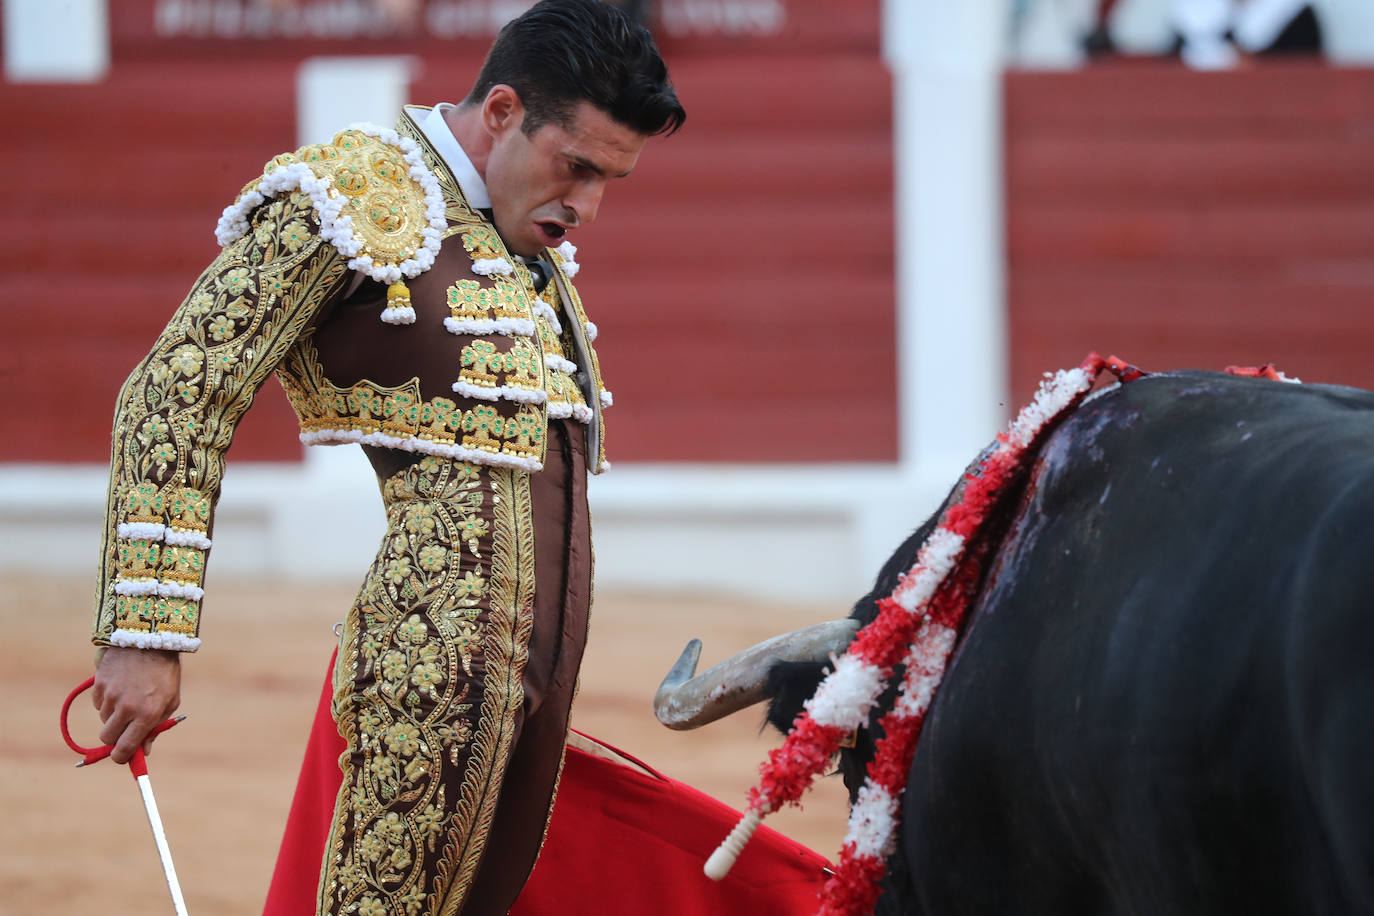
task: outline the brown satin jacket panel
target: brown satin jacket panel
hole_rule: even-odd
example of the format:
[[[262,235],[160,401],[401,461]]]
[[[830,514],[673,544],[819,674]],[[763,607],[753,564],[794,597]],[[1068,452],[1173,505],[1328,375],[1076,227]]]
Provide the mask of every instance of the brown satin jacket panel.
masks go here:
[[[406,281],[416,316],[415,324],[386,324],[378,319],[386,304],[386,288],[375,280],[364,280],[353,293],[333,307],[314,332],[312,340],[325,375],[333,384],[346,388],[364,379],[385,387],[403,386],[418,377],[422,397],[427,400],[437,397],[456,398],[451,386],[458,374],[460,353],[476,337],[449,333],[443,322],[451,314],[447,301],[448,288],[461,279],[480,280],[472,274],[472,260],[458,239],[446,239],[433,267],[421,276]]]

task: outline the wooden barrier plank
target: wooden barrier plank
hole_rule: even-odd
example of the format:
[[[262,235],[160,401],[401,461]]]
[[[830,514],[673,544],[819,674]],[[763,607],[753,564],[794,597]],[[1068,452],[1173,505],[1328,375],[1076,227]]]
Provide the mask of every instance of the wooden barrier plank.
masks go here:
[[[1008,250],[1013,270],[1025,263],[1045,261],[1146,260],[1165,262],[1223,261],[1238,265],[1250,260],[1314,257],[1366,257],[1374,250],[1374,201],[1357,198],[1349,202],[1281,205],[1258,203],[1252,205],[1176,207],[1149,205],[1115,208],[1021,208],[1008,215]]]
[[[1113,135],[1079,138],[1042,134],[1019,137],[1007,153],[1007,183],[1010,206],[1020,208],[1091,206],[1105,208],[1156,206],[1169,203],[1191,206],[1226,204],[1348,202],[1374,200],[1374,133],[1337,144],[1323,138],[1307,136],[1199,137],[1124,137]]]
[[[1070,72],[1009,72],[1004,82],[1006,120],[1009,136],[1050,132],[1062,137],[1089,137],[1104,134],[1133,137],[1246,135],[1259,128],[1295,136],[1344,136],[1352,124],[1374,120],[1374,74],[1370,70],[1333,68],[1317,60],[1274,61],[1239,70],[1204,73],[1187,69],[1172,59],[1147,62],[1110,62]]]

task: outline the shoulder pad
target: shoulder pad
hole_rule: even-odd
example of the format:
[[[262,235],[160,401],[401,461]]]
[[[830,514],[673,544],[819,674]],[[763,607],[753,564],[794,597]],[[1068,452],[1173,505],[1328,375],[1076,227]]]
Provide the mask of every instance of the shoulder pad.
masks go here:
[[[221,246],[229,245],[247,232],[249,215],[267,199],[297,190],[310,197],[321,225],[321,236],[349,259],[348,266],[388,285],[420,274],[433,265],[445,226],[443,197],[437,179],[422,162],[417,144],[393,131],[368,124],[356,124],[337,134],[329,144],[314,145],[276,156],[265,165],[262,175],[247,185],[233,204],[224,210],[215,233]]]

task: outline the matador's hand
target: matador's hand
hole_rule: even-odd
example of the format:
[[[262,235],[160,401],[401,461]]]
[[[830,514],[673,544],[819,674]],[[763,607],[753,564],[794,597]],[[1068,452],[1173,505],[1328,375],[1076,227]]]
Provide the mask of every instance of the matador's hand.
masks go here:
[[[175,711],[180,701],[180,653],[163,650],[111,647],[104,654],[96,673],[92,699],[104,725],[99,734],[99,742],[116,746],[110,757],[117,764],[127,763],[139,745],[143,744],[146,753],[152,740],[148,734]]]

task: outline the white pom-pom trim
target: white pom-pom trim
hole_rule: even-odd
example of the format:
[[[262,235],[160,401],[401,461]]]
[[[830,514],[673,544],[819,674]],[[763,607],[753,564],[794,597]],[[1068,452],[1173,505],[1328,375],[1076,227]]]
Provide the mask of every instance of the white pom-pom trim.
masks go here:
[[[180,634],[139,632],[117,629],[111,634],[110,641],[111,645],[119,647],[129,647],[145,649],[160,649],[190,652],[198,650],[201,645],[201,639]]]
[[[381,313],[380,317],[382,322],[395,325],[409,325],[415,323],[417,316],[413,306],[404,306],[400,307],[386,307]]]
[[[216,238],[221,246],[228,246],[248,231],[249,214],[267,200],[285,192],[298,190],[310,197],[321,225],[320,236],[349,260],[349,269],[362,271],[375,280],[389,284],[399,281],[402,276],[415,277],[431,267],[440,249],[442,231],[446,226],[442,192],[434,175],[425,167],[417,144],[392,130],[360,122],[349,128],[374,137],[402,152],[411,176],[423,188],[428,225],[422,232],[423,244],[411,257],[398,264],[376,264],[369,255],[362,253],[362,241],[355,234],[351,218],[341,212],[347,200],[342,194],[331,195],[332,183],[315,175],[308,165],[298,162],[265,172],[255,187],[223,211],[216,228]]]
[[[515,456],[411,437],[398,437],[377,432],[365,433],[355,430],[323,429],[300,433],[300,440],[307,445],[326,445],[356,443],[451,458],[475,464],[513,468],[530,472],[542,471],[543,464],[536,459],[522,456]]]
[[[545,364],[547,368],[568,375],[574,375],[578,370],[577,364],[557,354],[549,354],[545,356]]]
[[[471,270],[475,275],[490,276],[495,274],[510,275],[514,273],[514,267],[509,261],[503,258],[485,259],[474,259]]]
[[[211,539],[201,532],[188,530],[179,530],[173,528],[166,531],[164,535],[164,542],[173,546],[187,546],[209,551],[212,545]]]
[[[198,586],[149,578],[132,580],[120,578],[116,581],[114,589],[116,594],[128,596],[157,595],[161,597],[176,597],[199,601],[204,597],[204,590]]]
[[[122,523],[117,526],[117,534],[119,538],[146,540],[160,542],[163,538],[167,528],[163,525],[158,523],[135,522],[137,523]]]
[[[457,318],[450,316],[444,320],[444,326],[451,333],[458,335],[471,335],[478,336],[496,334],[511,337],[517,336],[530,337],[536,332],[532,319],[520,318],[478,319],[466,318]]]
[[[561,323],[555,310],[542,300],[536,300],[533,306],[533,313],[538,317],[542,318],[547,321],[556,333],[561,334],[563,330]]]
[[[597,325],[591,321],[586,321],[586,330],[587,340],[590,342],[594,342],[600,334]]]
[[[120,578],[115,583],[114,592],[119,595],[130,596],[152,595],[158,593],[158,581],[154,579],[143,579],[131,580]]]
[[[453,383],[451,387],[454,392],[472,398],[489,401],[503,400],[532,404],[541,404],[547,402],[547,392],[541,389],[530,389],[508,386],[479,386],[460,380]]]
[[[556,403],[550,405],[548,409],[548,415],[550,419],[564,419],[571,418],[583,423],[590,423],[594,416],[594,412],[584,404]]]
[[[570,242],[566,240],[553,250],[557,253],[561,261],[561,266],[564,273],[570,279],[576,276],[580,269],[580,265],[574,260],[578,249]]]
[[[212,545],[211,539],[201,532],[195,531],[173,529],[161,524],[140,522],[138,523],[122,523],[117,526],[117,536],[122,539],[145,540],[152,542],[164,542],[173,546],[186,546],[209,550]]]
[[[199,586],[182,583],[160,581],[158,585],[158,594],[162,597],[178,597],[201,602],[204,596],[204,590]]]
[[[611,391],[603,389],[600,393],[600,398],[602,409],[613,407],[614,403],[613,395]]]

